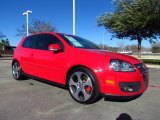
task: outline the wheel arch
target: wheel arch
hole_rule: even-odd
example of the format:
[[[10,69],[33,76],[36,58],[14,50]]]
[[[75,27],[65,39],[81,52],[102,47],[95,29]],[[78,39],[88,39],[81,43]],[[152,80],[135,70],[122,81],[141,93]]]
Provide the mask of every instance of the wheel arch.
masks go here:
[[[91,71],[95,76],[97,80],[97,81],[99,85],[99,82],[96,75],[92,69],[83,65],[76,65],[72,66],[67,72],[66,77],[66,87],[68,83],[68,78],[70,73],[74,70],[78,68],[85,68]]]
[[[16,59],[13,59],[12,62],[12,66],[14,62],[18,62],[18,63],[20,62]]]

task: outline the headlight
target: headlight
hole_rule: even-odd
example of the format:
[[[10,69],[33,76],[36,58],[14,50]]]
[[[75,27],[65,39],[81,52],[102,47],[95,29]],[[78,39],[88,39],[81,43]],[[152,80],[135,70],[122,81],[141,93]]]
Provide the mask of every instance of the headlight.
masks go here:
[[[114,71],[121,72],[131,72],[135,71],[134,67],[129,63],[119,60],[111,60],[110,65],[110,66]]]

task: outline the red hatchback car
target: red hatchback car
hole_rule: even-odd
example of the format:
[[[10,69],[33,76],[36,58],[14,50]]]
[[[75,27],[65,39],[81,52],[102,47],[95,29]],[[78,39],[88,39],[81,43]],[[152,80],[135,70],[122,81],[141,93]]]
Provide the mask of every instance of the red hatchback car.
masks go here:
[[[48,33],[41,33],[33,35],[23,38],[14,52],[13,60],[12,65],[12,69],[13,77],[17,80],[21,80],[27,77],[34,77],[42,79],[56,83],[64,85],[68,88],[70,94],[73,99],[78,102],[87,104],[95,102],[97,98],[101,95],[112,96],[131,97],[135,96],[140,95],[147,89],[149,80],[148,75],[148,70],[143,62],[133,57],[108,51],[101,50],[93,43],[80,37],[75,36],[66,34],[50,32]]]

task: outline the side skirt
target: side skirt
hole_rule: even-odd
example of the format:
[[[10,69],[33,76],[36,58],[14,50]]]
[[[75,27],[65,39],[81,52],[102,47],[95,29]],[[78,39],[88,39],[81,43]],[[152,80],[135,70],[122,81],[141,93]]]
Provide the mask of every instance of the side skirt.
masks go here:
[[[34,76],[27,74],[23,73],[24,75],[28,77],[37,81],[41,82],[54,86],[67,90],[67,86],[64,84],[57,83],[50,80],[44,79]]]

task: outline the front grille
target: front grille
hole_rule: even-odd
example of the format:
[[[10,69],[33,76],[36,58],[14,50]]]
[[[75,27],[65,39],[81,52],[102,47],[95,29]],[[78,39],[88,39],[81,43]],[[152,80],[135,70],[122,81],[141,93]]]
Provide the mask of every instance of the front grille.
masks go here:
[[[142,63],[134,65],[138,68],[142,75],[144,80],[144,84],[145,90],[148,86],[148,70],[144,64],[145,63]]]

